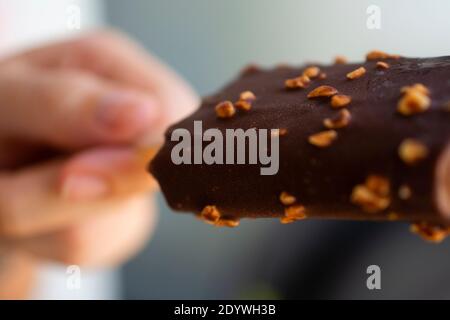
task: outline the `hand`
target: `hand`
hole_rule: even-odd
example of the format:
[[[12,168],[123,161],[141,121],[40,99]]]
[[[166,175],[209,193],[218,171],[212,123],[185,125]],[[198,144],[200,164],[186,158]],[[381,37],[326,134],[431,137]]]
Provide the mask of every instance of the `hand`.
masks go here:
[[[41,258],[50,259],[70,264],[99,265],[117,263],[128,257],[140,247],[154,224],[155,217],[152,198],[147,194],[153,183],[145,170],[147,159],[137,152],[136,145],[155,146],[162,140],[163,132],[167,125],[190,112],[197,104],[197,98],[186,84],[168,68],[121,35],[109,32],[98,32],[73,41],[51,45],[8,58],[0,63],[0,245],[23,250]]]

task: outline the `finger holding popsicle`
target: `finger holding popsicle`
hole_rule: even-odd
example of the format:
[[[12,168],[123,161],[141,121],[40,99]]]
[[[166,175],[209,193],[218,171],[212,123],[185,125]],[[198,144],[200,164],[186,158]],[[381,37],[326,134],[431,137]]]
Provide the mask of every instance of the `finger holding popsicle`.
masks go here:
[[[154,223],[154,207],[145,204],[156,185],[146,173],[146,164],[163,139],[163,134],[168,125],[190,112],[197,105],[197,98],[188,85],[164,64],[118,32],[100,31],[80,38],[35,49],[0,61],[0,187],[0,239],[11,248],[19,247],[30,251],[34,255],[57,260],[72,261],[64,252],[79,252],[71,258],[102,256],[89,251],[89,243],[97,243],[101,240],[111,244],[110,255],[95,260],[87,259],[88,264],[100,265],[108,261],[121,262],[117,257],[127,257],[124,251],[133,252],[142,244]],[[83,231],[92,229],[91,223],[102,237],[95,239],[95,233]],[[118,238],[116,224],[124,237]]]

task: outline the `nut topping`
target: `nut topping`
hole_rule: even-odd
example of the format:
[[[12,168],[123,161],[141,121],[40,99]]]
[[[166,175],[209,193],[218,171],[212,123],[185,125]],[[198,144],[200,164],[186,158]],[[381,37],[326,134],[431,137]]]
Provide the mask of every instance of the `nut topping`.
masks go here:
[[[240,94],[240,98],[239,99],[234,105],[236,108],[244,111],[248,111],[251,109],[252,103],[256,98],[256,97],[253,92],[249,91],[245,91]]]
[[[305,219],[306,217],[305,210],[304,206],[298,205],[294,205],[287,207],[284,212],[285,216],[280,219],[280,222],[284,224],[291,223],[295,221]]]
[[[308,87],[310,83],[310,79],[308,76],[304,75],[291,79],[287,79],[285,82],[285,87],[288,89],[295,89],[304,88]]]
[[[351,80],[356,79],[361,77],[366,73],[366,69],[364,67],[360,67],[351,72],[346,75],[347,79]]]
[[[286,206],[294,204],[296,201],[296,197],[288,193],[283,191],[280,195],[279,198],[281,203]]]
[[[346,109],[342,109],[335,118],[329,119],[331,118],[326,118],[323,122],[324,126],[329,129],[337,129],[345,127],[349,124],[351,119],[351,115],[349,111]]]
[[[254,101],[256,98],[255,94],[251,91],[247,91],[249,90],[242,92],[240,95],[240,96],[239,100],[252,101]]]
[[[333,87],[325,85],[321,85],[323,86],[320,86],[311,91],[311,92],[306,96],[311,99],[311,98],[326,97],[330,97],[338,93],[338,90]]]
[[[339,55],[335,57],[334,62],[336,64],[346,64],[347,62],[347,58],[341,55]]]
[[[366,179],[365,184],[356,185],[353,189],[351,196],[351,202],[361,207],[365,211],[371,213],[375,213],[384,210],[389,207],[391,201],[390,196],[390,184],[388,179],[384,177],[376,175],[371,175]]]
[[[230,101],[225,101],[216,105],[215,109],[216,111],[216,115],[220,118],[229,118],[233,117],[236,111],[234,106],[233,105]]]
[[[379,61],[376,63],[376,67],[379,69],[387,69],[391,66],[387,63],[382,61]]]
[[[347,95],[339,94],[335,94],[331,99],[331,106],[334,108],[340,108],[348,105],[351,101],[351,97]]]
[[[320,69],[318,67],[312,66],[313,67],[309,67],[304,70],[303,75],[307,76],[309,78],[314,78],[320,75]]]
[[[337,138],[337,132],[334,130],[327,130],[312,135],[308,138],[309,143],[315,146],[320,148],[324,148],[330,146]]]
[[[206,222],[211,224],[215,224],[220,219],[221,215],[219,211],[216,206],[212,205],[207,205],[209,206],[205,206],[200,215],[201,218]]]
[[[430,92],[427,87],[420,83],[417,83],[411,86],[405,86],[401,88],[401,92],[402,94],[406,94],[409,92],[414,91],[412,92],[416,91],[428,96],[430,95]]]
[[[234,106],[238,109],[245,111],[249,111],[251,108],[252,107],[251,102],[244,100],[237,100],[239,101],[235,102]]]
[[[415,84],[412,86],[403,87],[400,92],[404,94],[400,100],[397,107],[397,111],[405,116],[409,116],[415,114],[424,112],[430,108],[431,102],[429,95],[429,91],[424,85],[420,84]]]
[[[371,61],[369,60],[387,59],[398,59],[401,57],[398,55],[394,55],[390,54],[377,50],[372,50],[374,51],[370,51],[366,56],[366,60]]]
[[[239,226],[240,222],[239,220],[235,219],[226,219],[224,218],[219,220],[213,225],[220,227],[229,227],[231,228]]]
[[[366,182],[365,184],[368,189],[378,195],[381,196],[385,197],[389,195],[390,191],[390,184],[388,179],[382,176],[376,175],[371,175],[367,177]]]
[[[415,139],[405,139],[400,145],[398,149],[398,153],[400,158],[408,165],[416,165],[427,157],[429,152],[427,146],[421,142]]]
[[[425,112],[430,106],[431,102],[429,98],[425,95],[417,91],[411,92],[407,94],[399,101],[398,106],[398,112],[402,114],[407,116],[419,113]]]
[[[320,148],[324,148],[330,146],[337,138],[337,132],[333,130],[325,130],[327,131],[322,131],[309,136],[308,140],[310,144]]]
[[[450,227],[446,227],[426,222],[418,222],[420,223],[415,223],[410,226],[410,231],[422,237],[424,240],[436,243],[438,243],[445,239],[450,233]]]
[[[207,223],[216,226],[237,227],[239,224],[239,220],[236,219],[222,218],[220,213],[216,206],[212,205],[209,205],[204,207],[204,208],[200,214],[200,218],[204,220]]]

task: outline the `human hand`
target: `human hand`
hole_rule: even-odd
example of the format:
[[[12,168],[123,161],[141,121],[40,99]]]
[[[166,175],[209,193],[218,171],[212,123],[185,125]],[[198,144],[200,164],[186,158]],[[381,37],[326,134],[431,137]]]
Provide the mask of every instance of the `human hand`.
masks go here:
[[[154,209],[147,191],[152,189],[152,182],[145,170],[146,158],[136,152],[136,146],[156,146],[168,124],[184,116],[196,106],[197,99],[188,86],[177,75],[123,36],[109,32],[98,32],[82,38],[37,49],[0,61],[0,245],[21,249],[36,256],[72,264],[97,265],[117,263],[130,256],[143,243],[154,223]]]

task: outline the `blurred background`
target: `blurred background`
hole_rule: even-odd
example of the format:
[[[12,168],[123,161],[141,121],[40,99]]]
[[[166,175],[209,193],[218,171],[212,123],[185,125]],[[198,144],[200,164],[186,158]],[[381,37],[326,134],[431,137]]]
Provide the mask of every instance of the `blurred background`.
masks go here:
[[[202,223],[190,215],[172,213],[160,195],[160,218],[156,232],[143,251],[118,271],[102,271],[104,278],[103,290],[115,292],[112,297],[134,299],[317,298],[331,299],[352,298],[366,299],[391,298],[450,299],[450,239],[439,245],[428,244],[409,232],[407,224],[318,221],[305,221],[283,226],[276,220],[243,221],[237,229],[218,229]],[[74,32],[66,30],[63,20],[53,19],[54,26],[40,30],[41,23],[30,23],[32,15],[48,20],[71,3],[81,7],[82,31],[102,25],[111,26],[127,33],[170,65],[190,82],[201,96],[213,92],[232,79],[244,65],[254,63],[269,66],[282,63],[331,62],[336,55],[343,55],[354,61],[363,60],[366,52],[376,49],[407,56],[437,56],[450,54],[450,2],[445,0],[424,1],[418,0],[346,0],[332,1],[266,0],[190,1],[172,0],[38,1],[11,1],[25,13],[22,21],[17,21],[21,28],[28,31],[23,37],[1,41],[13,49],[54,38],[72,36]],[[367,290],[367,267],[373,263],[381,267],[381,290]],[[379,9],[379,25],[368,22],[373,12]]]

